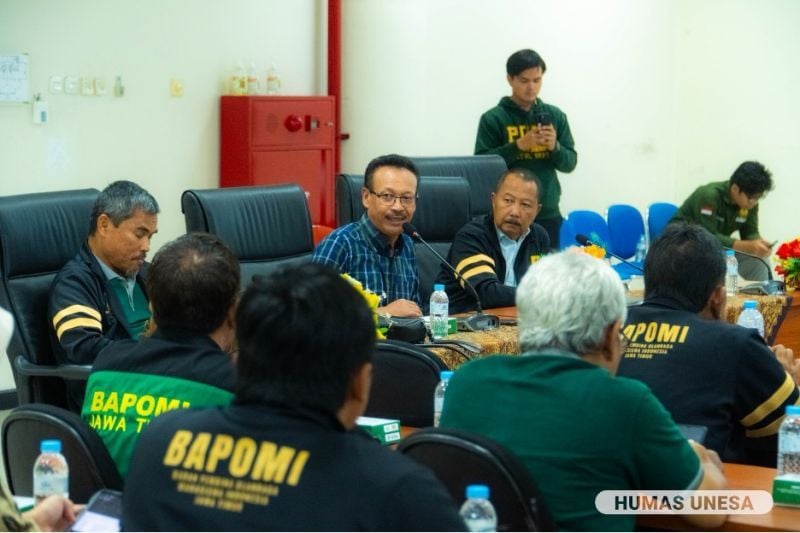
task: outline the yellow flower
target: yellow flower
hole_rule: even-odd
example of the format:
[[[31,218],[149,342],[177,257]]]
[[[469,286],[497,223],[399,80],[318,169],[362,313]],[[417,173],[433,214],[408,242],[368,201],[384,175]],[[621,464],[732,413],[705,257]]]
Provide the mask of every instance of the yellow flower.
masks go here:
[[[594,244],[591,244],[583,247],[584,252],[595,258],[601,259],[605,258],[606,254],[605,249],[601,247]]]
[[[364,289],[363,286],[359,281],[344,272],[341,276],[351,284],[364,298],[370,309],[372,309],[374,318],[376,325],[376,332],[377,338],[382,339],[386,338],[381,331],[378,327],[377,329],[378,317],[376,310],[380,301],[380,297],[376,294],[374,292]]]

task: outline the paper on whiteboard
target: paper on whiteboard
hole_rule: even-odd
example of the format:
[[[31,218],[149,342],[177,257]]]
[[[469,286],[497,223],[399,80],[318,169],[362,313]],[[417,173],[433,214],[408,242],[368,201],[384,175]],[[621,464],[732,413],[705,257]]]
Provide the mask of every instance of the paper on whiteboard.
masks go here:
[[[26,102],[30,100],[29,95],[29,55],[24,53],[22,54],[0,54],[0,102]]]

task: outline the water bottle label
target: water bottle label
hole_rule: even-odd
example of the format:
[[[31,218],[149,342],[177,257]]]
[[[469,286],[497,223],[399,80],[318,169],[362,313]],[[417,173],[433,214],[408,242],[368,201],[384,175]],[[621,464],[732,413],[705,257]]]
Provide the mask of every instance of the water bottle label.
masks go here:
[[[51,475],[44,476],[35,476],[33,489],[35,497],[39,498],[55,494],[56,495],[61,495],[68,496],[69,489],[67,476]]]

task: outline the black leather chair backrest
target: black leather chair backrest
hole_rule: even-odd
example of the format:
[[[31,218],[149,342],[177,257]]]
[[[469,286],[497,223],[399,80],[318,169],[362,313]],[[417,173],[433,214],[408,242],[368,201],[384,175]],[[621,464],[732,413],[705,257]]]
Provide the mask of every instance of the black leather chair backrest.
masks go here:
[[[435,176],[421,175],[418,193],[419,199],[412,222],[422,236],[439,253],[446,258],[455,235],[471,218],[471,206],[470,187],[464,178],[453,176]],[[363,186],[363,175],[342,174],[337,177],[336,189],[338,221],[340,225],[356,220],[365,212],[361,202],[361,190]],[[420,277],[420,300],[425,308],[432,291],[432,285],[439,271],[441,262],[422,243],[415,243],[415,249]]]
[[[507,169],[505,161],[498,155],[470,155],[466,156],[411,157],[421,175],[442,176],[459,176],[466,179],[470,188],[471,208],[472,218],[476,218],[489,213],[491,206],[491,195],[501,174]]]
[[[448,428],[428,428],[410,435],[399,444],[398,451],[412,458],[431,469],[447,489],[456,503],[465,501],[465,488],[471,484],[484,484],[490,487],[490,499],[496,511],[498,519],[497,531],[554,531],[555,526],[536,485],[528,471],[515,455],[503,446],[484,437]]]
[[[337,226],[341,226],[357,220],[365,212],[361,200],[361,189],[363,188],[364,176],[356,174],[339,174],[336,179],[335,187],[336,209],[336,220]]]
[[[99,435],[76,414],[56,406],[35,403],[17,407],[12,410],[2,424],[2,446],[3,462],[10,492],[19,495],[33,495],[32,468],[40,448],[40,442],[45,439],[59,439],[62,443],[62,453],[69,464],[69,493],[72,500],[79,503],[86,503],[93,493],[102,488],[122,490],[123,482],[115,464]]]
[[[440,371],[449,369],[437,356],[428,350],[403,341],[389,340],[377,341],[373,362],[373,373],[370,397],[364,416],[397,419],[404,425],[415,427],[431,426],[433,422],[433,398],[434,390],[440,379]]]
[[[471,220],[471,211],[470,188],[465,179],[460,177],[422,176],[420,184],[419,199],[414,217],[412,221],[420,235],[443,257],[447,258],[453,240],[457,232]],[[422,243],[416,242],[415,251],[420,283],[419,294],[423,308],[427,309],[434,282],[441,268],[441,261]]]
[[[19,355],[36,364],[56,365],[50,344],[50,332],[47,315],[49,289],[55,276],[65,263],[75,256],[88,235],[91,211],[99,191],[95,189],[81,189],[0,197],[0,304],[11,312],[15,319],[16,327],[7,353],[12,360]],[[37,400],[65,405],[63,381],[52,378],[43,378],[32,381],[33,394]]]
[[[181,201],[187,232],[202,231],[215,234],[233,250],[240,262],[243,285],[247,285],[255,274],[267,274],[280,267],[302,264],[309,261],[314,247],[311,220],[305,194],[299,186],[292,184],[287,185],[240,187],[184,191]]]

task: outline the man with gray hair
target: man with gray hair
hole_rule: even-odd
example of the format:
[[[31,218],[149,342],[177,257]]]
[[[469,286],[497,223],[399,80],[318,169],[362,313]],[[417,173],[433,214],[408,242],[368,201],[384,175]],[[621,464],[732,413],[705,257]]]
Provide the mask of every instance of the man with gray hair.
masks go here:
[[[602,262],[583,253],[565,252],[542,258],[531,267],[516,290],[521,356],[494,356],[468,363],[456,371],[449,384],[440,425],[483,435],[509,448],[528,469],[560,530],[633,530],[634,515],[602,515],[595,506],[595,498],[602,490],[662,490],[723,489],[726,483],[716,453],[686,439],[658,401],[642,383],[614,376],[627,341],[620,332],[626,317],[624,290],[616,273]],[[725,521],[725,515],[687,515],[684,519],[704,529],[715,527]]]
[[[91,213],[88,239],[82,246],[77,255],[64,266],[54,280],[51,287],[48,314],[51,330],[51,341],[56,359],[61,364],[92,364],[99,351],[114,341],[124,339],[138,339],[145,330],[151,315],[144,286],[145,260],[152,236],[157,232],[158,203],[148,192],[133,182],[123,180],[111,183],[98,195]],[[78,413],[82,404],[85,386],[84,382],[67,382],[69,407]]]

